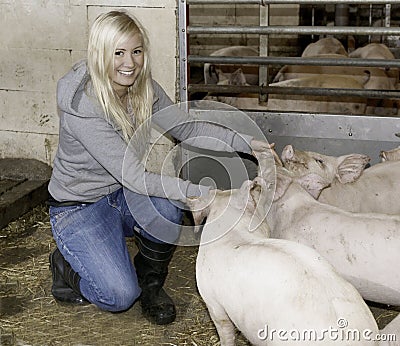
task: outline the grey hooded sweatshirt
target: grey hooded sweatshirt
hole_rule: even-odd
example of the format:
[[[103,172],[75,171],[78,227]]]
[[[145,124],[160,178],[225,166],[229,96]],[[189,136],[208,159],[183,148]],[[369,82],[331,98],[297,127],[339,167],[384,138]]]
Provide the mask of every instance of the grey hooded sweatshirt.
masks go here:
[[[80,61],[66,75],[59,80],[57,87],[57,101],[60,120],[59,143],[53,166],[53,170],[48,189],[51,195],[59,202],[71,201],[86,202],[94,202],[124,186],[137,193],[177,200],[185,203],[187,197],[193,197],[209,191],[210,187],[195,184],[177,177],[166,176],[146,171],[140,157],[123,140],[120,129],[106,120],[104,113],[96,98],[87,94],[86,85],[89,78],[86,61]],[[152,123],[180,141],[189,140],[191,145],[202,148],[223,151],[251,152],[250,143],[252,137],[240,134],[223,126],[203,121],[197,121],[174,105],[160,85],[153,81],[154,99]],[[167,112],[158,112],[167,108]],[[219,140],[206,140],[212,138]]]

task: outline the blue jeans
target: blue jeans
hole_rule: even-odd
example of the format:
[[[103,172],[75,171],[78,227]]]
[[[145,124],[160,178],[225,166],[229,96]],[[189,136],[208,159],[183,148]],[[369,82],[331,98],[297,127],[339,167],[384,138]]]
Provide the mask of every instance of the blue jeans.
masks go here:
[[[80,204],[72,206],[50,207],[50,220],[54,238],[61,253],[71,266],[81,276],[80,289],[83,296],[89,301],[104,310],[113,311],[122,311],[127,309],[134,303],[141,293],[136,274],[127,247],[125,237],[134,236],[134,229],[143,236],[155,242],[175,242],[179,236],[182,217],[182,211],[176,202],[172,203],[166,199],[137,194],[122,188],[91,204]],[[163,233],[163,239],[159,240],[150,234],[157,235]]]

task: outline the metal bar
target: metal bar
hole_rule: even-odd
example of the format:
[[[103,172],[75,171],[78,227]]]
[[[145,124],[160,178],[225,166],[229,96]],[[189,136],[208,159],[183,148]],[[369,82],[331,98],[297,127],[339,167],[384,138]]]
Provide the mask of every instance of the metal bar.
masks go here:
[[[317,34],[332,34],[336,35],[341,34],[364,35],[400,35],[400,27],[394,27],[389,28],[385,27],[356,27],[342,26],[342,27],[326,26],[249,26],[188,26],[188,34],[268,34],[300,34],[304,35]]]
[[[218,0],[214,1],[210,0],[187,0],[187,3],[190,5],[198,5],[205,4],[209,5],[218,4],[254,4],[261,5],[263,1],[261,0]]]
[[[390,27],[391,10],[391,6],[390,4],[386,4],[385,9],[385,27]]]
[[[385,15],[384,26],[386,27],[390,27],[391,25],[391,11],[392,9],[390,4],[387,4],[385,7]],[[381,38],[381,42],[385,43],[386,44],[390,47],[390,46],[395,47],[397,46],[396,42],[398,42],[399,38],[399,36],[386,36],[383,41]]]
[[[400,130],[400,118],[394,117],[383,117],[368,115],[356,115],[326,114],[286,112],[252,112],[245,110],[247,114],[255,121],[271,143],[275,143],[275,149],[279,154],[288,143],[300,149],[319,152],[326,155],[340,156],[350,153],[362,153],[371,156],[371,164],[378,163],[380,159],[379,155],[381,150],[388,150],[400,145],[398,134]]]
[[[373,6],[371,3],[369,6],[369,26],[372,27],[372,14]],[[368,42],[372,42],[371,41],[372,38],[370,34],[368,37]]]
[[[270,24],[269,20],[270,14],[270,6],[259,6],[259,26],[269,26]],[[259,56],[264,57],[269,55],[269,35],[259,35]],[[269,80],[268,75],[268,69],[269,69],[268,65],[259,65],[259,85],[265,84]],[[259,102],[267,102],[267,95],[259,94]]]
[[[271,4],[314,4],[318,5],[333,4],[338,4],[339,2],[342,4],[360,4],[364,5],[371,4],[398,4],[400,1],[396,0],[387,1],[383,0],[331,0],[187,0],[188,5],[198,5],[205,4],[209,5],[232,4],[256,4],[265,6]]]
[[[179,36],[179,71],[180,87],[179,91],[180,101],[181,105],[186,105],[188,100],[187,84],[188,82],[187,49],[187,24],[186,1],[179,1],[178,15],[179,21]]]
[[[381,59],[376,59],[346,58],[342,59],[328,58],[314,58],[292,57],[266,57],[252,56],[242,57],[220,56],[206,56],[188,55],[188,62],[193,63],[209,63],[220,64],[261,65],[271,64],[294,65],[303,65],[326,66],[364,66],[388,68],[393,67],[400,67],[400,59],[389,60]]]
[[[312,8],[312,12],[311,25],[312,26],[314,27],[315,25],[315,7],[313,4]],[[315,37],[314,35],[311,35],[311,38],[314,42]]]
[[[394,90],[382,90],[360,89],[347,89],[325,88],[316,88],[284,87],[262,86],[252,85],[248,86],[224,85],[189,84],[188,89],[189,92],[210,92],[230,94],[247,93],[289,94],[294,95],[304,95],[327,96],[336,96],[340,97],[347,96],[353,96],[375,98],[400,98],[400,91]]]
[[[352,140],[375,141],[383,142],[387,141],[394,142],[392,148],[399,145],[400,140],[398,134],[400,131],[400,118],[394,117],[382,117],[370,115],[352,115],[330,114],[323,113],[317,114],[309,114],[302,112],[296,112],[264,111],[263,113],[247,111],[246,112],[260,127],[264,131],[266,135],[273,135],[281,137],[308,137],[312,139],[321,138],[328,138],[342,140],[351,138]],[[379,149],[375,158],[379,160]],[[346,151],[349,149],[341,147],[340,150]],[[331,148],[331,150],[337,150],[338,148]]]
[[[276,152],[281,153],[286,144],[291,144],[298,149],[314,151],[326,155],[340,156],[350,153],[362,153],[371,157],[371,164],[379,163],[380,159],[379,154],[381,150],[388,150],[400,145],[398,134],[400,130],[400,118],[392,117],[380,117],[369,115],[351,115],[297,112],[261,111],[254,112],[246,109],[245,113],[254,121],[270,143],[275,143]],[[215,119],[226,116],[222,110],[191,109],[191,114],[195,117],[201,119]],[[202,168],[203,161],[199,164],[194,163],[191,169],[197,172]],[[209,151],[207,156],[212,158],[214,153]]]

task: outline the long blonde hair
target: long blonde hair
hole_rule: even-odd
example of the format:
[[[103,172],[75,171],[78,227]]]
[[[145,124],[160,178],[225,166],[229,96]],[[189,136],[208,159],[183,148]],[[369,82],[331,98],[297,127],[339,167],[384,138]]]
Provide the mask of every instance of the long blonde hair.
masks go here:
[[[147,33],[138,20],[128,13],[120,11],[110,11],[97,17],[91,29],[88,44],[88,69],[93,90],[101,105],[108,121],[114,124],[117,128],[121,128],[124,139],[128,143],[137,128],[142,125],[148,127],[148,119],[152,116],[153,94],[153,89],[150,69],[149,44]],[[137,33],[141,36],[143,46],[144,58],[144,63],[142,69],[135,82],[132,86],[128,88],[128,100],[133,109],[134,118],[129,114],[120,100],[113,88],[110,73],[114,67],[114,56],[118,43]],[[147,133],[146,129],[143,133]]]

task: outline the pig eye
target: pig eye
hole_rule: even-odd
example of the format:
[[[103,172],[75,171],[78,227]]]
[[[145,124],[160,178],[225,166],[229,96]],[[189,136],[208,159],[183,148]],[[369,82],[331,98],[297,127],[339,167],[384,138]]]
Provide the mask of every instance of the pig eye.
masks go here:
[[[321,166],[325,165],[324,164],[323,160],[319,159],[315,159],[316,162]]]

